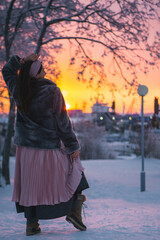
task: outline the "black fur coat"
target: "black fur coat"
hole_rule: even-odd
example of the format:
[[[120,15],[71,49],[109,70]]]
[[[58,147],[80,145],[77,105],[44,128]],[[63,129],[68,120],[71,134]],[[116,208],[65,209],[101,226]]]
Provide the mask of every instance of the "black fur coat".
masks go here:
[[[69,118],[65,106],[65,102],[60,90],[55,83],[47,79],[37,79],[37,85],[39,89],[38,95],[32,100],[28,114],[25,114],[19,109],[17,100],[15,96],[15,88],[17,73],[21,66],[18,56],[14,55],[10,59],[5,65],[2,70],[3,77],[11,94],[14,98],[17,105],[17,113],[15,130],[14,143],[17,145],[24,146],[41,149],[61,149],[61,139],[65,146],[66,150],[69,154],[72,153],[80,148],[79,143],[74,132]]]

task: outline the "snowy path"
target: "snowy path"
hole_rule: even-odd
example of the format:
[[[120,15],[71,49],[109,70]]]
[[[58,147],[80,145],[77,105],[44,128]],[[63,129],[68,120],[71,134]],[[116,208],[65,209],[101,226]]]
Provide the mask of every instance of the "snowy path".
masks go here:
[[[14,203],[11,202],[11,198],[13,185],[13,173],[12,173],[12,185],[5,188],[0,188],[0,239],[8,239],[12,240],[16,239],[21,240],[21,239],[60,240],[89,240],[97,240],[101,239],[108,240],[160,240],[160,161],[153,159],[145,159],[146,183],[146,192],[140,192],[140,170],[141,164],[138,158],[128,160],[124,158],[123,160],[110,160],[88,161],[83,161],[83,165],[85,168],[85,172],[90,185],[90,189],[86,190],[85,193],[88,199],[87,203],[88,207],[85,211],[86,213],[86,220],[84,217],[84,222],[89,229],[85,232],[76,231],[73,226],[65,222],[64,218],[53,220],[41,220],[40,222],[42,233],[36,236],[28,237],[25,236],[25,219],[23,218],[23,214],[17,214],[15,210]],[[11,160],[11,168],[13,172],[14,168],[14,157]]]

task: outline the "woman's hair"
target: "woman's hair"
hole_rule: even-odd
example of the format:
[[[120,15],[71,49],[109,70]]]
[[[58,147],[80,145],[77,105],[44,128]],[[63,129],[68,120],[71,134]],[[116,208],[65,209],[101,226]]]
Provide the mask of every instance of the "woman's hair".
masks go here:
[[[22,66],[16,80],[16,99],[17,97],[19,107],[22,112],[27,113],[28,113],[31,101],[32,101],[33,97],[37,94],[37,90],[35,85],[34,82],[36,82],[35,79],[31,78],[29,74],[30,69],[33,62],[31,61],[25,62]]]

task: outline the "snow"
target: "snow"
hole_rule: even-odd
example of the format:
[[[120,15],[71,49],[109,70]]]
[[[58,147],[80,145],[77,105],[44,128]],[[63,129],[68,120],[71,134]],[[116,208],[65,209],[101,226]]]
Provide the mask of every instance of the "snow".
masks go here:
[[[89,240],[99,239],[110,240],[160,240],[160,160],[154,159],[145,159],[146,185],[146,192],[140,192],[140,181],[141,159],[134,156],[131,157],[121,156],[121,159],[113,160],[93,160],[83,161],[82,163],[85,168],[85,173],[90,185],[90,188],[84,192],[87,197],[87,202],[88,208],[85,209],[86,219],[83,215],[83,220],[89,229],[87,231],[83,232],[77,230],[70,224],[66,222],[64,217],[52,220],[40,220],[40,222],[42,233],[31,237],[25,237],[25,225],[26,221],[23,216],[23,214],[16,214],[15,206],[11,199],[13,187],[13,177],[15,158],[11,158],[10,162],[11,166],[11,185],[0,189],[0,239],[22,240],[30,238],[33,239],[48,240],[52,239],[57,240]]]

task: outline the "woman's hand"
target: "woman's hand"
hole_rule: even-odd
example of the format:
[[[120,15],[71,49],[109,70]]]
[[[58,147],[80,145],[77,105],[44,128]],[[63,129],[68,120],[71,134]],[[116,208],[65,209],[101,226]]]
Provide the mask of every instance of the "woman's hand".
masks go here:
[[[70,156],[73,160],[77,160],[79,156],[80,152],[79,150],[75,151],[74,153],[70,154]]]
[[[24,58],[20,59],[20,63],[23,64],[28,61],[36,61],[39,57],[41,55],[33,53]]]
[[[33,53],[29,55],[23,59],[25,62],[28,61],[36,61],[39,57],[41,55]]]

